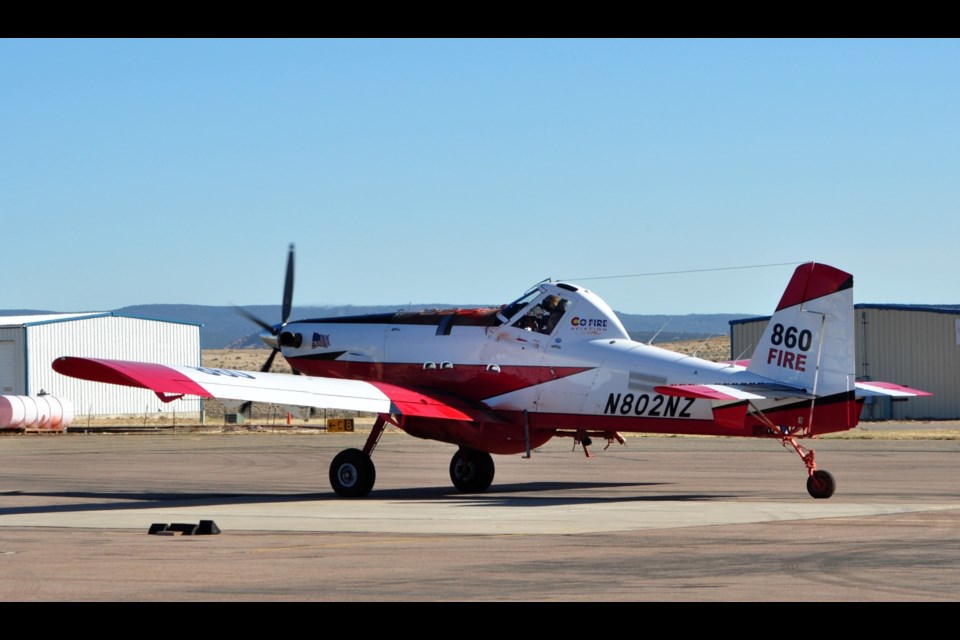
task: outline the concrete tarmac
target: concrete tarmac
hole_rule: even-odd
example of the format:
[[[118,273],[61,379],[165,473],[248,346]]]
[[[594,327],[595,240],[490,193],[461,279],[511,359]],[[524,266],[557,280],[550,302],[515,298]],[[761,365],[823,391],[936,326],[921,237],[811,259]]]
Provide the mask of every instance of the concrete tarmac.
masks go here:
[[[805,490],[806,470],[796,454],[767,439],[628,437],[626,446],[595,444],[589,459],[567,439],[555,439],[528,458],[497,455],[495,484],[484,494],[463,495],[451,487],[448,470],[454,447],[387,430],[374,454],[378,480],[369,498],[339,499],[330,489],[327,466],[340,449],[363,446],[366,434],[256,432],[120,434],[88,433],[8,435],[0,438],[0,596],[6,601],[404,601],[672,601],[960,601],[960,440],[827,439],[803,442],[816,449],[818,465],[837,477],[837,493],[829,500],[813,500]],[[154,524],[195,524],[213,520],[220,534],[148,533]]]

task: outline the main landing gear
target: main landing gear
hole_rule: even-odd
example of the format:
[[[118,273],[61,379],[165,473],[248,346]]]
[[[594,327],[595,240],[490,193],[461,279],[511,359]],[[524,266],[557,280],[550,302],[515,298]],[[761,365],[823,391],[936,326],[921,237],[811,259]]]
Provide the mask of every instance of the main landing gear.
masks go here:
[[[340,497],[355,498],[363,497],[369,494],[375,484],[376,474],[375,466],[371,458],[371,454],[384,430],[387,420],[382,416],[378,416],[363,449],[347,449],[335,456],[329,468],[329,478],[332,488]]]
[[[454,454],[450,464],[450,477],[455,487],[463,493],[479,493],[484,491],[491,485],[495,471],[494,461],[489,453],[463,447]]]
[[[342,497],[354,498],[366,496],[373,488],[376,477],[375,465],[369,455],[358,449],[348,449],[339,453],[332,461],[329,472],[330,483],[336,493]]]
[[[348,449],[341,452],[333,459],[329,469],[329,478],[332,488],[339,496],[349,498],[359,498],[368,495],[374,486],[376,478],[376,471],[371,455],[385,427],[387,421],[386,417],[378,416],[363,449]],[[469,448],[462,447],[453,456],[450,465],[450,478],[457,489],[465,493],[481,493],[491,486],[495,472],[493,457],[489,453]]]

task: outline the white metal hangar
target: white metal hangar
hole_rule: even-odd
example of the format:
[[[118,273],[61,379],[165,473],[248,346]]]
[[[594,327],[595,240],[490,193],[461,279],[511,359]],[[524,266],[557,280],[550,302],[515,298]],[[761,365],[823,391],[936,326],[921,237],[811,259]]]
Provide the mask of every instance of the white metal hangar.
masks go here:
[[[177,402],[175,409],[161,401],[153,392],[144,389],[96,383],[63,376],[52,369],[53,361],[62,356],[73,356],[154,362],[163,364],[201,366],[200,324],[178,322],[121,315],[111,312],[80,313],[0,317],[0,394],[30,396],[46,394],[66,398],[73,404],[75,419],[79,421],[86,416],[131,416],[176,411],[177,416],[200,417],[203,402],[198,398],[185,397]]]
[[[876,380],[895,383],[931,392],[933,396],[898,400],[887,397],[866,397],[861,420],[947,420],[960,419],[960,305],[933,306],[927,305],[855,304],[856,361],[856,381]],[[731,321],[731,358],[747,358],[760,339],[770,317],[759,317]]]

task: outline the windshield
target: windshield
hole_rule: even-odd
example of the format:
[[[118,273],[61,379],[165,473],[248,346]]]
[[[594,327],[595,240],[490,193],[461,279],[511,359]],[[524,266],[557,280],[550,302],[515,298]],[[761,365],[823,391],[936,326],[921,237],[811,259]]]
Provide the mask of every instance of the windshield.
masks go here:
[[[502,308],[498,314],[502,317],[504,321],[508,321],[512,317],[521,309],[530,303],[540,292],[538,288],[534,288],[526,293],[520,298]]]
[[[539,303],[535,305],[511,326],[530,331],[550,335],[565,313],[569,302],[555,294],[551,294],[544,297]]]

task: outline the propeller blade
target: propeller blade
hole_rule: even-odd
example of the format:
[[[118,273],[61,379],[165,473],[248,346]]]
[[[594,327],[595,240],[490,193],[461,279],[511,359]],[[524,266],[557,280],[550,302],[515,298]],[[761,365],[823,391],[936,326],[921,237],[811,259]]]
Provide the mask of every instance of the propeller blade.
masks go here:
[[[292,303],[294,280],[294,259],[295,247],[294,243],[290,243],[289,248],[288,260],[284,286],[281,325],[285,325],[289,319],[292,309]]]
[[[278,349],[273,349],[270,354],[264,365],[261,367],[260,371],[263,373],[269,372],[272,366],[274,359],[276,355],[279,351]]]
[[[234,308],[236,312],[258,325],[258,326],[276,336],[279,331],[277,327],[268,323],[240,307],[235,306]]]

